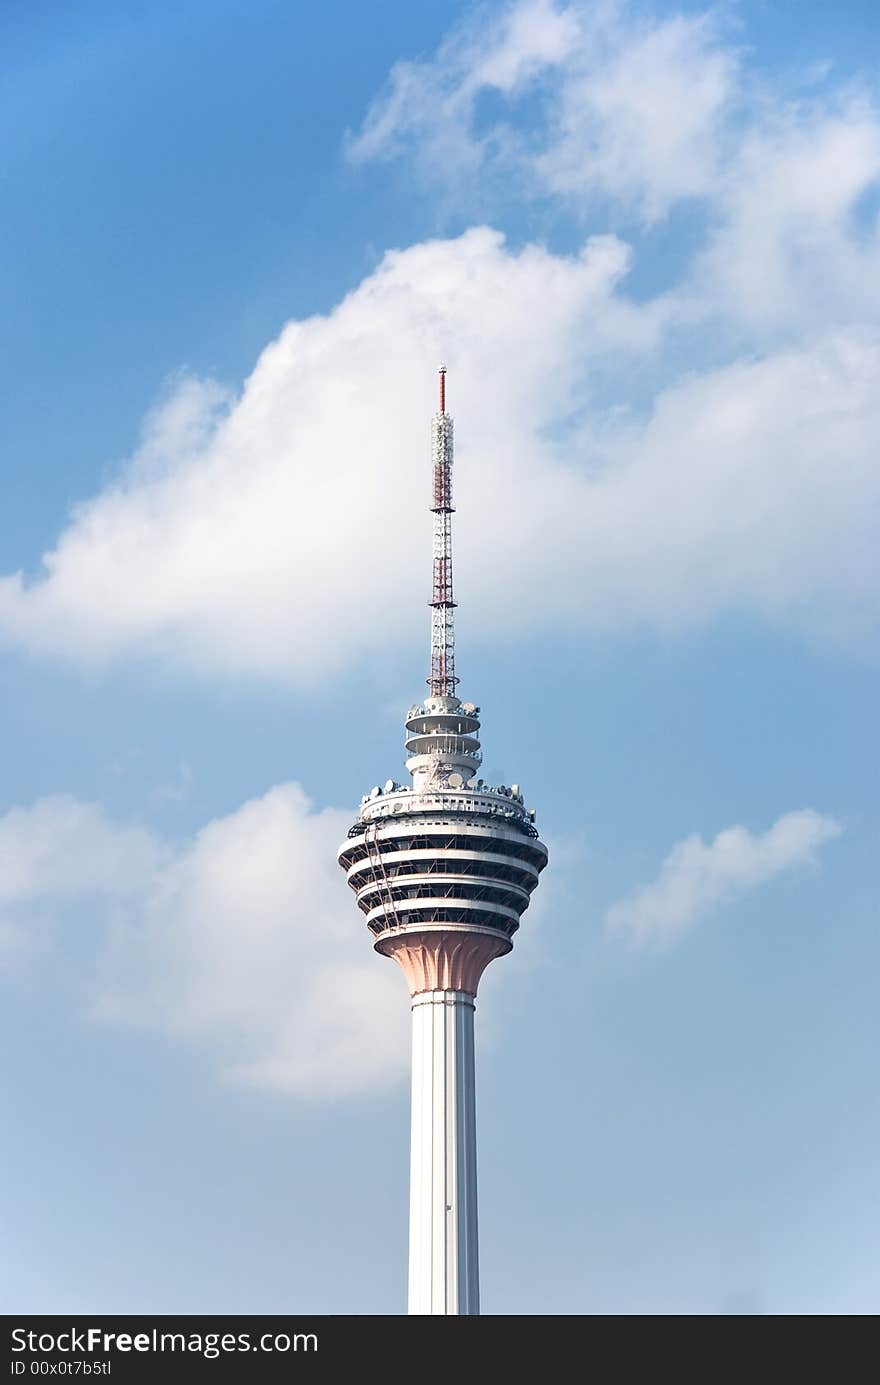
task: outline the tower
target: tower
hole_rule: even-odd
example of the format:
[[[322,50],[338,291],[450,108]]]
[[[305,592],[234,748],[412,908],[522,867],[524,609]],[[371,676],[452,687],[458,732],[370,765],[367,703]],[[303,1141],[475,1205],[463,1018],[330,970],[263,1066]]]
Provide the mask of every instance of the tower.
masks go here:
[[[506,954],[548,857],[517,785],[490,787],[477,777],[481,761],[479,708],[456,694],[452,552],[453,422],[445,407],[446,370],[439,368],[439,409],[432,422],[433,584],[431,602],[431,656],[427,698],[410,708],[405,722],[410,787],[390,780],[368,792],[337,857],[373,937],[375,950],[400,963],[412,996],[412,1068],[409,1314],[479,1314],[474,1046],[474,1009],[480,977],[491,960]]]

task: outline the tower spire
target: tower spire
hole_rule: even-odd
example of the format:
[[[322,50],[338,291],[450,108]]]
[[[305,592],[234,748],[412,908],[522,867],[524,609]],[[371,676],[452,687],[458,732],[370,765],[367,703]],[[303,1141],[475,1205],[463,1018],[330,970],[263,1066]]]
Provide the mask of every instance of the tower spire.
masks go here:
[[[439,368],[439,410],[432,420],[432,467],[433,561],[431,640],[431,666],[428,680],[431,696],[454,697],[458,680],[455,675],[453,573],[452,560],[452,513],[453,420],[446,412],[446,367],[442,364]]]

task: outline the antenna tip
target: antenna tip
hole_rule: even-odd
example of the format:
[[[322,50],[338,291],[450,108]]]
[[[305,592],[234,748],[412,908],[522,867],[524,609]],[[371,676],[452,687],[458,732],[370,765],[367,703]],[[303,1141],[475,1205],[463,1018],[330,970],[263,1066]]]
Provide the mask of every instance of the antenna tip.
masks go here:
[[[447,368],[445,364],[440,364],[438,368],[440,374],[445,375],[447,371]]]

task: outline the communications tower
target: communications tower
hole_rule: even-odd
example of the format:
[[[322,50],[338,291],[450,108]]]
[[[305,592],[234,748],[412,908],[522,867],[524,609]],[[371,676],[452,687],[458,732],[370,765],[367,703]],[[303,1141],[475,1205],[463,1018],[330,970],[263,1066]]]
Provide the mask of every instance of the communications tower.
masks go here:
[[[452,554],[453,419],[446,411],[446,369],[439,367],[439,409],[432,422],[433,585],[431,602],[431,658],[427,697],[407,712],[405,745],[411,786],[389,780],[363,797],[357,819],[337,855],[379,952],[399,962],[411,991],[413,1016],[409,1284],[409,1314],[479,1314],[474,1048],[474,1008],[479,981],[488,963],[512,950],[512,940],[548,855],[517,785],[491,787],[478,777],[481,760],[479,707],[458,697],[455,671]]]

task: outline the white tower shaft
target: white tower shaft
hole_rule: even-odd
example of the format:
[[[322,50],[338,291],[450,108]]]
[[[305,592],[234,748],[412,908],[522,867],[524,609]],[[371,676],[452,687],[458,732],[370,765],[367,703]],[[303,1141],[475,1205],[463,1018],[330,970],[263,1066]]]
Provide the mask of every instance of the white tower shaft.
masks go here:
[[[413,1025],[409,1295],[409,1315],[478,1315],[479,1309],[474,1044],[474,996],[459,990],[433,990],[417,993],[412,1001]]]

